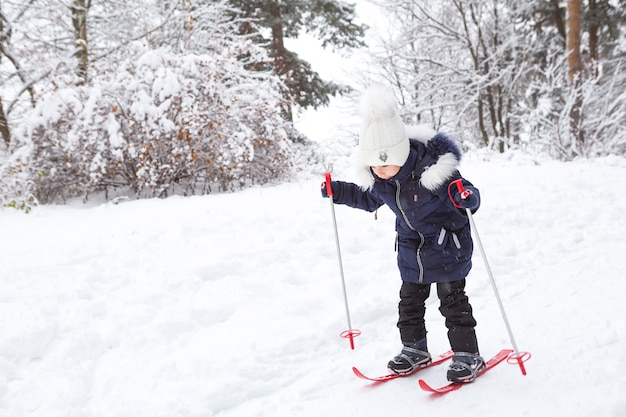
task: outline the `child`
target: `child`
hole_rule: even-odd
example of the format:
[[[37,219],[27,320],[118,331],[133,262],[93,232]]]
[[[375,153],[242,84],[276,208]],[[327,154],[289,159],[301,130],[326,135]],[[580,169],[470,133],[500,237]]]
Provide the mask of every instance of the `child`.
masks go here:
[[[445,318],[449,341],[454,355],[446,377],[453,382],[472,382],[485,367],[484,359],[480,356],[475,331],[476,323],[465,290],[465,279],[470,270],[473,245],[465,207],[476,212],[480,203],[479,192],[457,171],[461,156],[460,148],[445,135],[422,126],[405,126],[395,111],[395,100],[391,92],[381,87],[372,87],[366,91],[361,101],[362,126],[360,132],[358,152],[362,175],[362,185],[339,181],[331,181],[334,202],[373,212],[385,203],[396,215],[396,246],[398,266],[402,280],[400,294],[398,327],[403,348],[387,365],[391,373],[407,375],[429,364],[432,359],[428,351],[424,318],[425,302],[429,295],[432,283],[436,283],[441,313]],[[455,180],[461,180],[466,193],[460,194]],[[327,197],[326,184],[322,184],[322,196]]]

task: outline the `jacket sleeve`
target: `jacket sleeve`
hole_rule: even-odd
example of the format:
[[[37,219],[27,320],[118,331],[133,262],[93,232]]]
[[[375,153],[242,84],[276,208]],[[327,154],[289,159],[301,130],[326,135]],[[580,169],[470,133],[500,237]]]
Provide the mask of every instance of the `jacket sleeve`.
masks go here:
[[[334,191],[333,201],[338,204],[342,204],[367,211],[372,212],[374,211],[384,204],[383,202],[374,196],[371,192],[364,190],[359,186],[357,184],[339,181],[336,181],[338,190]]]

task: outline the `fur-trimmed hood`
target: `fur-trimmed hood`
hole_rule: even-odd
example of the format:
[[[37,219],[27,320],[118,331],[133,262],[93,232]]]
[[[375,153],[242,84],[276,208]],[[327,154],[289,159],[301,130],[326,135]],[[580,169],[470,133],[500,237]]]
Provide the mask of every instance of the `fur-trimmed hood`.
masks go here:
[[[437,132],[425,125],[414,125],[405,127],[411,143],[411,151],[420,154],[417,164],[424,163],[424,169],[420,176],[420,182],[423,187],[431,191],[433,191],[443,185],[447,179],[451,178],[458,169],[462,155],[460,148],[456,143],[445,134]],[[361,166],[359,170],[360,182],[362,189],[370,189],[377,179],[369,166]],[[426,147],[425,152],[423,148],[420,150],[420,144]],[[411,158],[406,162],[410,164]],[[413,166],[409,169],[413,170]]]

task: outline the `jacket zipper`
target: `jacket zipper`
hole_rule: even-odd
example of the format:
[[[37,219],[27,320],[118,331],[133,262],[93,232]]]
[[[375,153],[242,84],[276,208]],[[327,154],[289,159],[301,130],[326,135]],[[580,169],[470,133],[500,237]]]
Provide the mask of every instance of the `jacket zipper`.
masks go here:
[[[403,218],[408,226],[412,231],[416,231],[412,224],[411,224],[402,207],[400,200],[400,182],[397,180],[395,180],[396,184],[396,204],[401,213],[403,217]]]
[[[400,199],[400,182],[397,180],[395,180],[396,186],[396,204],[402,215],[405,222],[410,229],[418,234],[420,238],[420,242],[417,249],[416,254],[416,259],[419,270],[419,274],[418,281],[421,285],[423,282],[423,265],[421,259],[421,248],[423,247],[425,240],[423,235],[415,229],[409,220],[401,204]]]
[[[416,258],[419,270],[419,274],[418,281],[421,285],[423,282],[424,275],[423,270],[424,272],[423,265],[421,259],[421,249],[425,241],[423,236],[419,231],[418,233],[420,237],[420,242],[417,249],[416,254]]]

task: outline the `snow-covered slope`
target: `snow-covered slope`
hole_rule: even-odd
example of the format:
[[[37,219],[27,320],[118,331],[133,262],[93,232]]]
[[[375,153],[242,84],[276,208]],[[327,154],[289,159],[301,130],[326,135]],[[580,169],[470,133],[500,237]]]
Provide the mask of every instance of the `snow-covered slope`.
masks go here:
[[[512,155],[506,157],[473,153],[465,157],[461,172],[481,189],[483,204],[475,219],[520,349],[533,353],[524,378],[516,366],[502,364],[475,383],[442,398],[432,398],[418,388],[416,376],[374,386],[352,376],[353,364],[370,374],[385,373],[386,362],[400,349],[395,321],[399,279],[395,264],[393,218],[389,209],[381,209],[377,221],[372,214],[337,205],[336,210],[352,324],[362,331],[354,351],[337,335],[347,327],[328,201],[319,196],[321,177],[297,179],[291,183],[235,193],[197,197],[37,208],[29,214],[6,208],[0,209],[0,413],[4,417],[81,417],[398,416],[560,416],[622,416],[626,414],[626,381],[621,364],[626,347],[625,259],[626,197],[622,185],[626,161],[619,158],[563,163]],[[479,324],[477,328],[482,354],[488,356],[511,344],[478,251],[467,287]],[[429,345],[434,354],[448,349],[443,321],[434,294],[428,304]],[[419,374],[433,384],[444,383],[446,366],[442,365]]]

